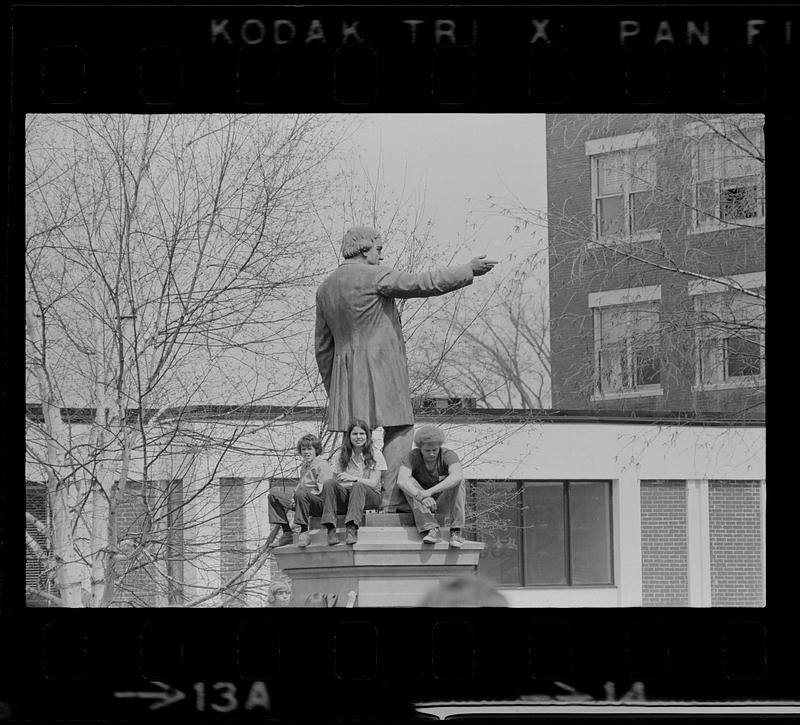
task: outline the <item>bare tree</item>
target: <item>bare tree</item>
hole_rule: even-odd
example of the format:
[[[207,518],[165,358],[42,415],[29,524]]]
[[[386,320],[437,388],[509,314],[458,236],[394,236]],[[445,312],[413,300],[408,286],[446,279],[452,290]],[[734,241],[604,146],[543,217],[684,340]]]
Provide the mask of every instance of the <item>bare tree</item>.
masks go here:
[[[34,555],[44,560],[54,587],[48,597],[68,606],[108,606],[116,600],[136,571],[145,572],[158,604],[183,599],[182,557],[198,563],[220,542],[193,535],[220,512],[205,503],[216,491],[213,481],[224,460],[247,449],[253,423],[207,422],[187,413],[200,405],[254,406],[304,396],[315,373],[305,367],[304,337],[310,318],[309,294],[325,264],[324,238],[312,229],[335,180],[326,166],[340,139],[339,129],[327,119],[310,116],[49,116],[29,117],[27,127],[26,309],[28,394],[33,410],[26,420],[28,469],[46,483],[48,520],[31,523],[48,534],[45,546],[28,539]],[[133,495],[137,502],[134,525],[123,527],[120,516]],[[235,585],[258,564],[258,553],[249,567],[218,589]],[[82,409],[77,419],[63,419],[64,408]]]
[[[526,260],[505,277],[488,287],[439,310],[434,324],[429,324],[422,333],[427,339],[427,344],[420,345],[420,352],[414,360],[418,394],[422,397],[442,394],[449,398],[473,398],[479,407],[539,409],[548,407],[549,389],[549,329],[547,292],[536,280],[536,276],[531,268],[541,264],[537,258]],[[448,342],[447,355],[441,355],[434,344],[438,337]]]

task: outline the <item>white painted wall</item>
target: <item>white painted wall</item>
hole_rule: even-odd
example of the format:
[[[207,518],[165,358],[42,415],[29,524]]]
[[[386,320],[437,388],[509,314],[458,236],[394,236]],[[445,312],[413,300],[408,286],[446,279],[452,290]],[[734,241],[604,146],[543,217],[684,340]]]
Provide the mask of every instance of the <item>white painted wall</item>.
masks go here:
[[[542,423],[526,425],[476,423],[468,425],[443,426],[448,433],[448,443],[463,459],[467,476],[473,478],[546,479],[614,479],[634,477],[640,480],[655,479],[728,479],[753,480],[765,478],[766,444],[765,428],[730,428],[671,425],[667,426],[602,423]]]
[[[641,606],[641,562],[640,481],[651,479],[673,479],[693,482],[695,497],[690,496],[691,550],[702,553],[704,533],[702,527],[701,482],[723,479],[740,480],[766,479],[766,432],[764,427],[714,427],[617,423],[481,423],[455,424],[442,422],[448,437],[447,446],[458,452],[468,478],[526,480],[581,479],[613,481],[615,586],[599,588],[503,589],[512,606],[576,607]],[[247,478],[252,491],[246,514],[248,537],[262,537],[265,531],[267,478],[295,476],[299,462],[292,448],[302,434],[318,430],[318,421],[280,421],[249,424],[236,446],[241,450],[229,450],[220,466],[218,449],[203,451],[193,457],[191,474],[184,472],[185,496],[212,480],[227,476]],[[200,551],[204,541],[218,540],[219,530],[214,508],[219,504],[218,487],[212,484],[188,508],[184,517],[199,524],[189,537]],[[195,595],[218,584],[219,554],[205,550],[190,575]],[[704,561],[692,557],[692,605],[707,606],[703,580]],[[242,428],[242,423],[215,424],[219,434],[224,429]],[[35,466],[27,474],[35,480],[43,480]]]
[[[617,587],[589,588],[583,588],[561,587],[562,588],[501,588],[500,590],[508,601],[511,607],[531,608],[535,607],[564,608],[587,607],[619,607],[619,596]]]

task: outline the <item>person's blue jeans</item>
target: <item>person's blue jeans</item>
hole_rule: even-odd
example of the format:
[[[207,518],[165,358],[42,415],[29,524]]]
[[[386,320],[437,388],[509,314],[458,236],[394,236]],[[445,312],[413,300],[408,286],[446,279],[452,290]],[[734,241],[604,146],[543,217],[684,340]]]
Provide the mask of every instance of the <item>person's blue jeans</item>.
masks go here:
[[[339,482],[331,479],[324,484],[322,493],[323,509],[321,520],[322,525],[336,525],[337,515],[345,515],[345,523],[353,523],[357,526],[361,525],[365,509],[379,509],[381,504],[381,493],[360,482],[353,483],[351,487],[346,487]]]
[[[436,518],[436,514],[444,514],[445,522],[452,529],[463,529],[465,523],[466,481],[462,480],[459,484],[433,496],[437,504],[437,508],[435,515],[419,501],[404,492],[405,504],[400,504],[396,510],[402,513],[412,512],[415,524],[419,534],[439,526]],[[415,479],[411,478],[410,480],[423,488]]]
[[[294,510],[294,522],[304,530],[308,529],[308,522],[311,516],[321,516],[323,508],[323,502],[322,497],[314,493],[304,485],[299,485],[293,494],[278,490],[268,492],[268,519],[271,524],[280,524],[283,529],[288,529],[288,522],[287,511]]]

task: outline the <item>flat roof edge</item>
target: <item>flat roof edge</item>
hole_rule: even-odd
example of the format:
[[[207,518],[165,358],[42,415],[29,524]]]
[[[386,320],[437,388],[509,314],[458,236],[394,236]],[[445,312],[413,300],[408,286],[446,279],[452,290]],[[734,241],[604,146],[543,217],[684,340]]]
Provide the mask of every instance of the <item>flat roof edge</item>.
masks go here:
[[[473,408],[415,412],[416,421],[438,421],[452,423],[499,423],[518,424],[531,423],[641,424],[733,427],[762,427],[766,425],[765,417],[722,412],[609,410],[522,409],[503,409]],[[311,406],[194,405],[165,410],[162,415],[165,421],[178,418],[183,420],[252,421],[291,421],[315,419],[322,421],[326,408]],[[61,408],[61,417],[65,422],[88,423],[95,419],[95,408]],[[40,423],[43,419],[41,405],[28,403],[26,407],[26,418]],[[129,420],[139,419],[139,409],[128,409]],[[142,417],[147,421],[156,413],[156,409],[145,409]]]

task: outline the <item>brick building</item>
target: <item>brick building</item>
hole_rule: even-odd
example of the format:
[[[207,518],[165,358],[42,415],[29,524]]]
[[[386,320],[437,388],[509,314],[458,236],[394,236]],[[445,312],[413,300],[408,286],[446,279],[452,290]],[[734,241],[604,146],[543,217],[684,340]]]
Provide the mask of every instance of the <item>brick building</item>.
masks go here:
[[[765,222],[763,117],[754,114],[721,116],[646,114],[562,114],[547,117],[547,165],[552,396],[554,408],[608,410],[612,409],[721,411],[763,416],[765,401],[764,319],[765,315]]]
[[[447,431],[447,445],[458,453],[469,480],[467,536],[485,543],[478,570],[497,583],[513,607],[762,606],[765,601],[765,430],[763,421],[707,414],[622,412],[585,414],[563,411],[461,409],[420,413],[418,422],[439,424]],[[274,562],[257,558],[269,531],[266,494],[272,487],[291,487],[298,463],[292,445],[303,434],[320,429],[321,409],[248,409],[239,407],[198,412],[182,429],[190,441],[210,424],[224,437],[223,426],[242,433],[222,458],[211,446],[163,456],[162,468],[154,468],[149,483],[129,482],[117,512],[118,548],[133,552],[117,566],[121,577],[112,606],[170,606],[203,599],[203,606],[264,606]],[[40,522],[49,522],[42,469],[30,462],[27,471],[28,511]],[[29,587],[47,587],[41,562],[31,555],[27,567]],[[28,532],[46,548],[46,539],[30,522]],[[88,546],[89,535],[78,532],[78,546]],[[75,437],[84,423],[71,423]],[[179,436],[174,436],[175,448],[183,448]]]

